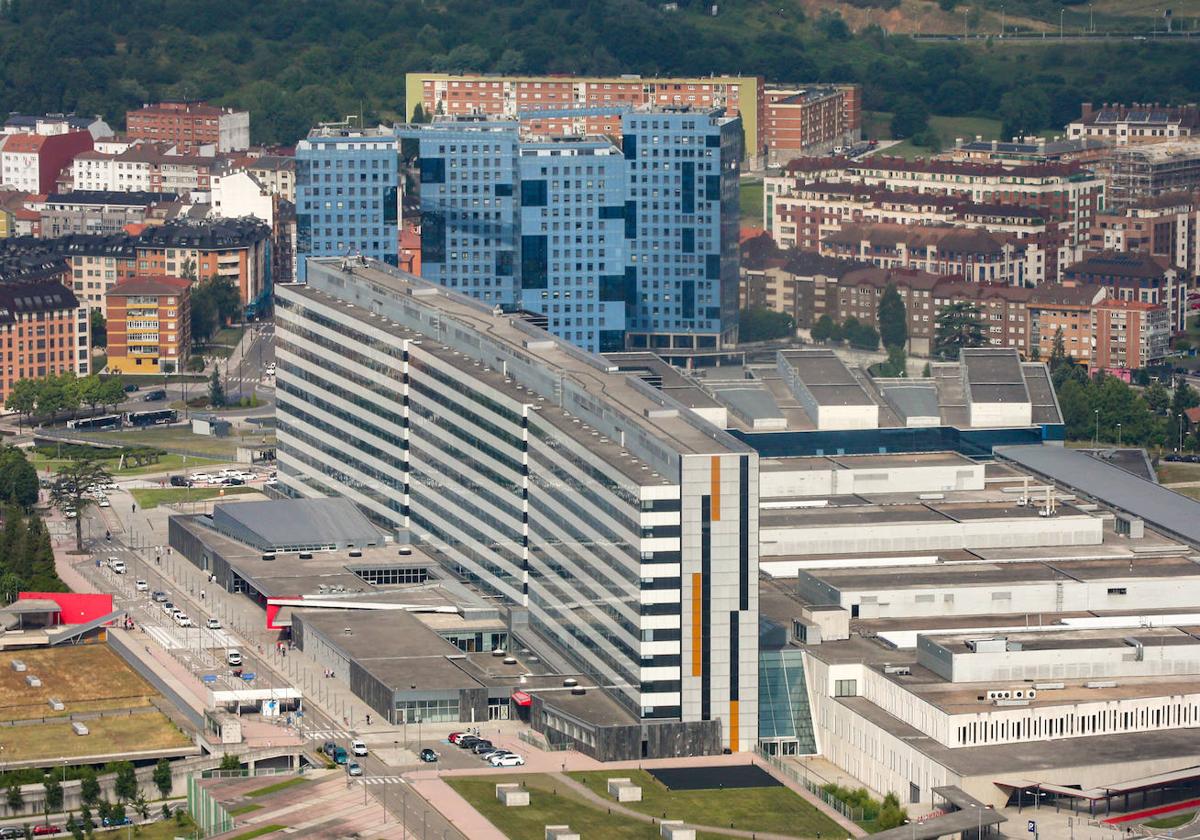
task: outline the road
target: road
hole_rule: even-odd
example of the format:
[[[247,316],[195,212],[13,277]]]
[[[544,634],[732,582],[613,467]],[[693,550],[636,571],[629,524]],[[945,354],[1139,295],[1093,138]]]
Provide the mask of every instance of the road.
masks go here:
[[[314,682],[302,652],[276,653],[261,609],[244,597],[207,584],[206,576],[187,560],[165,549],[165,537],[143,512],[132,513],[132,498],[124,488],[110,493],[112,508],[85,510],[85,546],[92,555],[75,565],[99,590],[114,594],[115,607],[128,613],[150,638],[199,676],[215,676],[217,687],[232,688],[246,685],[225,661],[225,651],[235,646],[243,655],[242,675],[254,674],[253,688],[296,686],[305,694],[302,713],[296,719],[310,761],[319,766],[321,745],[330,739],[349,750],[352,738],[361,737],[369,743],[370,755],[357,759],[365,771],[363,778],[347,778],[347,784],[359,784],[404,824],[413,837],[466,840],[401,778],[401,773],[414,769],[410,763],[389,764],[376,750],[401,761],[428,745],[444,755],[448,767],[477,767],[481,760],[440,742],[442,737],[412,726],[383,730],[377,724],[367,733],[355,727],[354,713],[319,679]],[[197,627],[180,629],[150,597],[153,591],[167,592],[169,600],[187,613]],[[110,556],[126,563],[127,572],[120,576],[104,565]],[[218,631],[203,627],[210,616],[223,624]],[[137,592],[136,580],[147,582],[147,591]]]

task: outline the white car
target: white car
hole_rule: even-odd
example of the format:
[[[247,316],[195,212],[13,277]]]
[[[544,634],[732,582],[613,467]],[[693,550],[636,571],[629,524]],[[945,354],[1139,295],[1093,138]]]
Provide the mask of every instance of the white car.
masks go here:
[[[243,472],[236,473],[234,477],[236,477],[248,482],[248,481],[255,480],[259,477],[253,472],[249,471],[241,471]]]
[[[207,483],[213,480],[213,476],[205,473],[197,473],[189,476],[192,481],[198,484]]]
[[[144,592],[148,591],[148,585],[147,581],[141,579],[135,580],[135,589],[140,592]]]
[[[181,611],[177,611],[173,617],[176,624],[181,627],[190,627],[194,625],[191,620],[187,615]]]
[[[525,764],[525,760],[520,755],[509,753],[509,754],[493,756],[488,760],[494,767],[502,767],[521,766]]]
[[[359,757],[368,756],[368,751],[364,742],[360,740],[353,740],[351,743],[351,751],[354,756]]]
[[[106,508],[111,507],[111,504],[107,497],[102,497],[96,502],[100,508]]]
[[[218,630],[222,628],[221,622],[216,618],[211,617],[207,619],[207,620],[205,625],[207,629],[214,630]]]
[[[241,470],[230,468],[223,468],[216,474],[220,478],[241,477]]]
[[[116,558],[110,558],[110,562],[109,564],[113,572],[117,574],[125,574],[127,570],[124,561]]]

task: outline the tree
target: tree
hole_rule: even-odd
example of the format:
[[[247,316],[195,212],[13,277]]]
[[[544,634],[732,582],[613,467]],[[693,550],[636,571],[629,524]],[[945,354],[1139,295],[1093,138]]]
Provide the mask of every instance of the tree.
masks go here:
[[[965,302],[956,302],[948,305],[941,310],[936,317],[934,343],[934,353],[936,357],[944,359],[957,359],[961,349],[981,346],[987,343],[979,308],[973,304]]]
[[[91,347],[96,348],[105,348],[107,344],[107,333],[106,320],[103,313],[99,308],[91,309],[89,318],[90,322],[91,343]]]
[[[162,798],[168,797],[172,789],[173,783],[173,776],[171,767],[171,763],[167,758],[162,758],[156,763],[153,773],[153,781],[160,793]]]
[[[226,405],[226,394],[220,376],[219,367],[215,366],[210,378],[209,385],[209,402],[212,407],[219,408]]]
[[[763,307],[755,307],[742,310],[739,314],[739,341],[745,343],[771,340],[789,337],[794,333],[794,320],[792,316]]]
[[[241,762],[237,755],[229,753],[222,754],[219,770],[237,770],[241,769]]]
[[[1043,89],[1035,85],[1031,85],[1027,88],[1010,90],[1000,98],[998,113],[1003,124],[1002,131],[1005,137],[1018,137],[1034,134],[1050,122],[1050,106],[1048,98]]]
[[[30,464],[22,450],[6,445],[0,451],[0,499],[13,500],[23,508],[30,508],[38,501],[39,487],[36,469]]]
[[[1143,392],[1143,397],[1150,408],[1155,414],[1162,415],[1166,414],[1170,407],[1171,399],[1170,395],[1165,387],[1160,382],[1155,382],[1148,386]]]
[[[11,782],[7,790],[6,801],[10,813],[17,813],[24,809],[24,797],[21,788],[16,782]]]
[[[116,776],[114,786],[114,794],[120,802],[131,801],[138,796],[138,786],[135,768],[131,761],[123,761],[115,764]]]
[[[890,126],[893,137],[899,139],[910,138],[928,129],[929,112],[927,107],[923,101],[913,96],[902,96],[897,101]]]
[[[50,489],[51,504],[63,512],[71,510],[75,511],[76,551],[83,553],[82,532],[82,524],[84,513],[88,506],[95,504],[95,500],[88,493],[92,486],[105,484],[111,481],[111,474],[95,460],[84,458],[69,463],[59,468]]]
[[[889,377],[903,377],[907,375],[906,354],[902,346],[893,345],[887,348],[888,356],[887,360],[879,365],[878,370],[880,376]]]
[[[63,788],[59,780],[53,774],[49,774],[43,783],[44,791],[44,795],[43,810],[47,817],[47,823],[49,814],[60,812],[63,806],[64,796]]]
[[[833,339],[836,331],[836,325],[832,318],[827,314],[822,314],[811,330],[811,337],[814,342],[825,342]]]
[[[901,809],[898,798],[894,793],[888,793],[884,800],[877,819],[877,823],[880,830],[896,828],[905,824],[908,820],[906,809]]]
[[[857,318],[850,316],[843,324],[841,328],[841,336],[854,347],[867,350],[876,350],[879,345],[879,334],[873,326],[861,323]]]
[[[17,412],[19,416],[19,430],[23,431],[22,420],[31,422],[33,413],[37,406],[40,390],[39,381],[28,379],[21,379],[14,383],[5,402],[5,406],[8,410]]]
[[[70,813],[66,825],[66,829],[72,836],[73,840],[82,840],[85,836],[84,828],[81,821],[77,821],[73,813]]]
[[[84,830],[90,833],[95,827],[95,825],[89,805],[85,803],[81,808],[80,819],[80,823]]]
[[[132,804],[135,811],[142,820],[149,820],[150,810],[149,804],[143,793],[139,792]]]
[[[81,799],[85,806],[93,805],[99,801],[101,788],[95,770],[89,767],[85,770],[81,779]],[[81,814],[81,818],[86,822],[90,817],[90,813],[85,810]]]
[[[1057,370],[1065,363],[1067,363],[1067,356],[1063,329],[1060,324],[1056,329],[1053,337],[1051,353],[1048,364],[1049,368],[1052,373]]]
[[[99,404],[103,406],[116,406],[125,400],[124,381],[119,377],[109,377],[103,380],[99,390]]]
[[[877,317],[879,325],[879,332],[883,345],[888,348],[897,347],[903,348],[907,345],[908,337],[906,309],[903,300],[894,284],[889,283],[882,294],[878,307]]]

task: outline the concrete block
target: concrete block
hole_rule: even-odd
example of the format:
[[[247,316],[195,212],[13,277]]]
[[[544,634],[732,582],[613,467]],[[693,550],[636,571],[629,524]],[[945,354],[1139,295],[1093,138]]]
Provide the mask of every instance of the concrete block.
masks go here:
[[[578,832],[572,831],[568,825],[547,825],[545,828],[545,840],[580,840],[580,836]]]
[[[42,687],[42,682],[38,676],[31,674],[27,674],[25,679],[29,687]]]
[[[514,783],[496,784],[496,796],[498,800],[507,807],[513,807],[528,806],[530,803],[530,796],[529,791],[518,784]]]
[[[666,840],[696,840],[696,832],[694,828],[689,828],[684,826],[682,820],[668,820],[660,822],[660,836]]]
[[[89,735],[89,728],[83,723],[75,720],[71,725],[75,734],[80,736]]]
[[[611,778],[607,779],[607,788],[609,795],[613,796],[619,802],[640,802],[642,799],[642,789],[639,785],[634,785],[628,777],[622,778]]]
[[[53,711],[62,711],[65,709],[65,705],[59,698],[48,698],[48,704]]]
[[[19,672],[25,672],[27,668],[26,664],[22,660],[15,659],[11,660],[12,671]]]

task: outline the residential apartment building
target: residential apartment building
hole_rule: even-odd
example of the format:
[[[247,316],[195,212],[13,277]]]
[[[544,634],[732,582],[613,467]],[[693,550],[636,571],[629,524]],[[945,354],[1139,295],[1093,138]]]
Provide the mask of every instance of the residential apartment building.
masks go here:
[[[971,282],[996,283],[1013,286],[1032,286],[1044,281],[1045,252],[1037,244],[990,233],[984,229],[947,226],[911,226],[878,223],[846,226],[822,240],[820,253],[826,256],[865,261],[882,268],[908,268],[944,275],[959,275]]]
[[[120,373],[136,374],[177,372],[185,364],[190,346],[190,281],[176,277],[162,276],[137,276],[115,283],[105,294],[105,310],[107,330],[107,356],[109,368]]]
[[[900,194],[942,195],[962,197],[976,205],[1016,206],[1037,212],[1048,222],[1058,222],[1069,247],[1077,247],[1086,242],[1089,230],[1104,202],[1104,181],[1078,164],[1027,164],[1007,166],[998,163],[940,160],[909,160],[885,156],[874,156],[863,160],[821,159],[797,161],[783,176],[765,178],[764,226],[771,232],[777,226],[775,206],[780,197],[790,195],[814,181],[829,181],[865,185]]]
[[[954,147],[942,155],[946,159],[959,161],[998,162],[1006,165],[1087,162],[1098,160],[1112,145],[1104,140],[1085,138],[1048,138],[1037,136],[1015,138],[1010,141],[986,140],[977,135],[973,140],[955,137]]]
[[[113,137],[114,133],[110,126],[99,116],[82,116],[74,114],[25,115],[16,113],[10,113],[0,128],[0,134],[32,134],[44,136],[50,136],[82,131],[88,131],[95,141]]]
[[[763,103],[762,142],[766,149],[767,166],[783,165],[797,156],[827,153],[838,147],[851,145],[861,139],[861,87],[855,84],[839,85],[768,86],[762,92]]]
[[[1031,339],[1028,353],[1044,360],[1051,359],[1057,338],[1061,334],[1065,353],[1080,363],[1092,365],[1094,341],[1094,307],[1107,296],[1105,288],[1091,283],[1072,283],[1067,285],[1045,285],[1033,290],[1029,300],[1031,327]]]
[[[214,106],[201,102],[163,102],[144,105],[141,109],[128,111],[126,117],[126,133],[130,139],[170,143],[182,153],[199,152],[202,147],[211,146],[218,152],[244,151],[250,146],[249,112]]]
[[[123,232],[128,225],[139,225],[145,222],[152,206],[175,201],[179,197],[172,193],[73,191],[48,195],[40,205],[41,226],[39,235],[45,238],[54,238],[75,234],[88,234],[103,235]]]
[[[1108,180],[1108,206],[1116,208],[1123,208],[1144,200],[1182,192],[1200,191],[1200,136],[1187,140],[1119,147],[1110,151],[1101,164]]]
[[[244,169],[259,182],[268,192],[294,204],[296,200],[296,157],[273,155],[262,155],[247,165]]]
[[[398,260],[398,231],[402,194],[399,169],[399,140],[389,128],[361,129],[339,125],[315,127],[296,147],[296,277],[302,283],[306,276],[306,262],[309,257],[360,255],[395,265]]]
[[[518,616],[522,644],[549,647],[604,688],[593,693],[614,701],[608,714],[626,716],[642,735],[627,751],[652,756],[748,750],[758,738],[758,458],[755,452],[636,378],[502,310],[370,260],[313,259],[304,285],[280,286],[276,300],[278,452],[281,484],[293,495],[344,495],[382,525],[410,529],[451,575],[470,581]],[[585,728],[589,713],[581,708],[571,718]],[[562,716],[546,716],[538,725],[561,726]]]
[[[0,137],[0,186],[29,193],[47,194],[57,192],[57,180],[61,171],[70,165],[76,155],[91,150],[93,146],[93,137],[88,131],[75,131],[47,136],[21,133]]]
[[[703,112],[721,107],[727,116],[741,116],[746,156],[752,168],[758,166],[765,142],[760,129],[763,113],[762,80],[754,77],[643,78],[639,76],[591,77],[537,76],[499,76],[473,74],[408,73],[406,79],[406,108],[409,121],[419,104],[427,115],[503,117],[514,120],[522,116],[525,129],[540,136],[616,135],[621,131],[621,111],[643,108],[690,108]],[[531,116],[532,112],[556,108],[559,113],[539,118]],[[579,114],[560,113],[575,108]]]
[[[71,181],[73,190],[112,192],[116,191],[169,192],[181,194],[193,192],[209,192],[218,162],[215,157],[177,154],[166,144],[140,143],[120,152],[110,153],[91,151],[76,157],[71,166]]]
[[[6,399],[14,383],[18,380],[70,372],[86,376],[90,371],[90,339],[88,309],[81,305],[65,282],[68,267],[60,260],[23,260],[0,257],[0,404]]]
[[[1169,193],[1153,198],[1141,199],[1120,210],[1100,214],[1090,233],[1088,250],[1095,251],[1138,252],[1155,256],[1188,273],[1194,277],[1200,274],[1200,199],[1195,194]]]
[[[1160,142],[1200,135],[1200,109],[1196,105],[1174,106],[1162,106],[1157,103],[1125,105],[1114,103],[1095,108],[1091,102],[1083,102],[1080,117],[1067,125],[1067,133],[1070,138],[1096,138],[1120,146]]]
[[[1184,331],[1188,307],[1189,284],[1186,277],[1166,262],[1148,254],[1136,253],[1120,253],[1108,251],[1091,255],[1081,261],[1066,267],[1063,272],[1064,283],[1095,284],[1105,287],[1110,297],[1120,300],[1129,300],[1164,306],[1167,310],[1170,327],[1173,332]]]
[[[1139,301],[1105,298],[1094,307],[1093,347],[1092,368],[1106,370],[1133,370],[1162,363],[1170,352],[1171,326],[1167,306]]]

